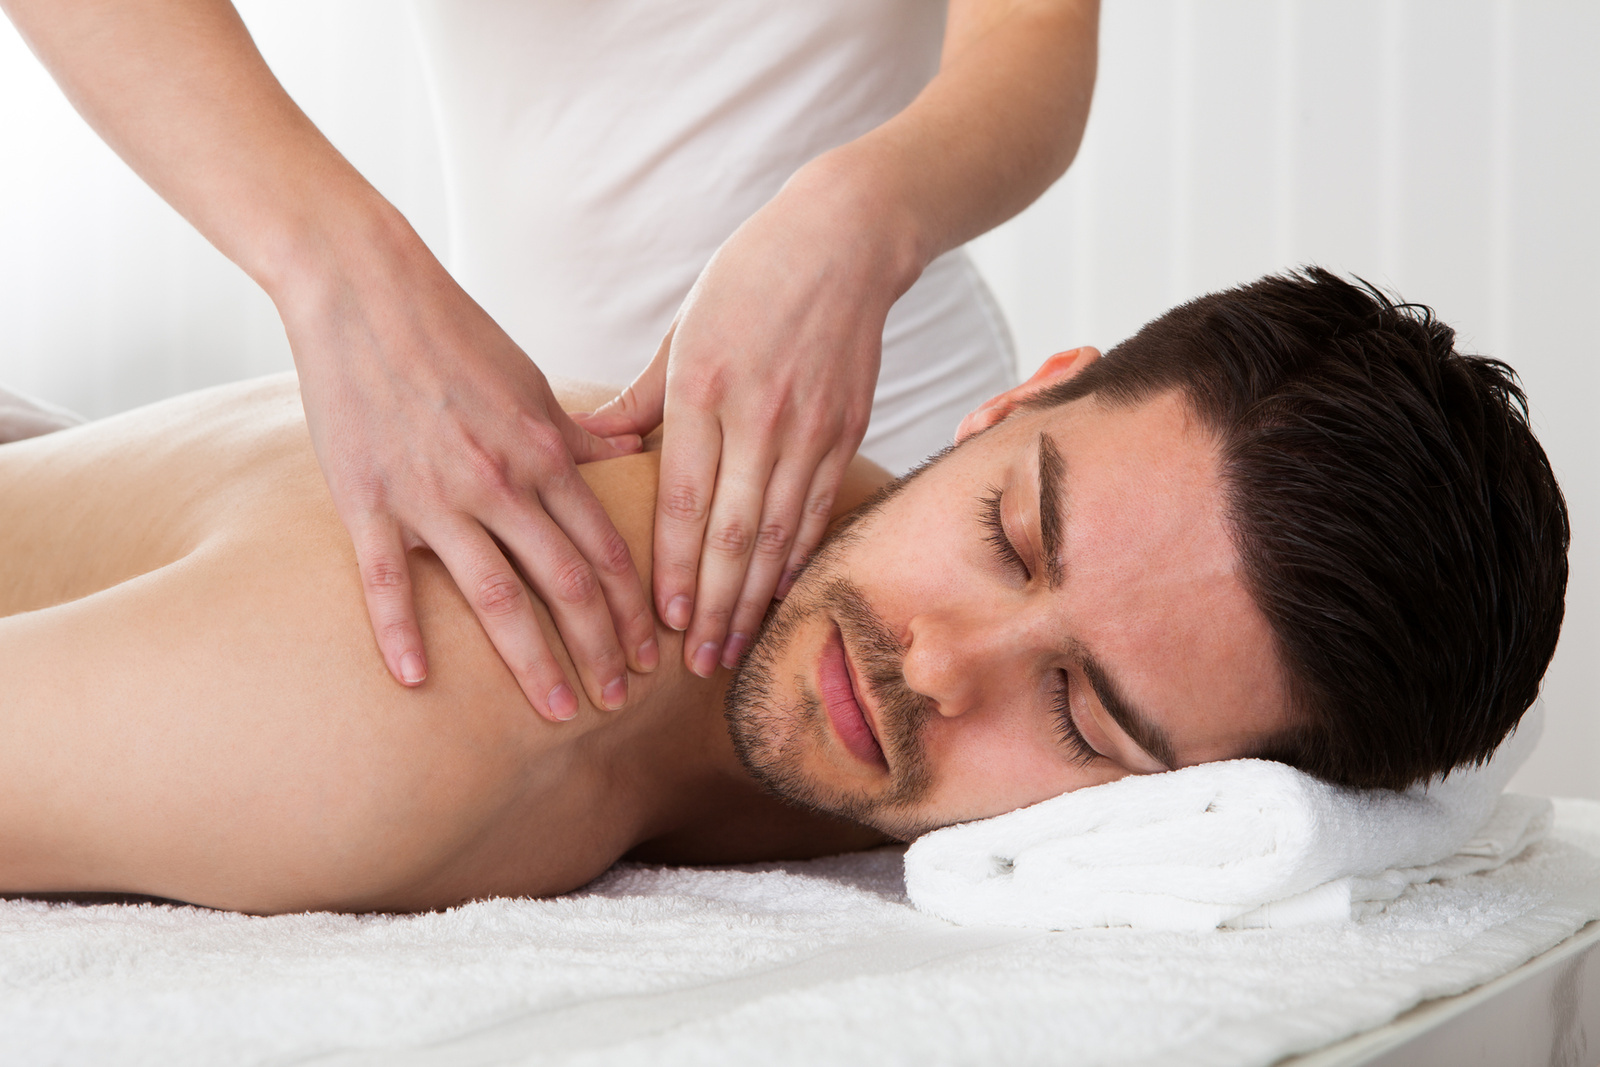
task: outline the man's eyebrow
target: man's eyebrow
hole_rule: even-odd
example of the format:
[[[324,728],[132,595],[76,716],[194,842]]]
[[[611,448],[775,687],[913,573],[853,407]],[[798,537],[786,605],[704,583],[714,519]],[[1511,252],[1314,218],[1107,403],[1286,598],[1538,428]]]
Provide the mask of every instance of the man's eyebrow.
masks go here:
[[[1123,696],[1119,688],[1110,678],[1090,653],[1079,649],[1080,666],[1103,707],[1124,732],[1146,753],[1166,768],[1171,769],[1176,766],[1171,738],[1149,716],[1133,706]]]
[[[1042,431],[1039,436],[1039,516],[1044,565],[1049,587],[1057,590],[1064,580],[1064,570],[1061,560],[1061,530],[1063,513],[1065,509],[1065,462],[1053,440]]]

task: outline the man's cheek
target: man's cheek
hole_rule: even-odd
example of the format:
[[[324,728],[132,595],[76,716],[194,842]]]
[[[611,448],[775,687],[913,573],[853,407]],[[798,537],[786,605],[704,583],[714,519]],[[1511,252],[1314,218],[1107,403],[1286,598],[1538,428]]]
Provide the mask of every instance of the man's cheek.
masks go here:
[[[876,539],[848,561],[846,575],[863,593],[883,620],[896,630],[910,617],[940,607],[953,608],[963,596],[973,594],[977,590],[966,560],[956,547],[939,540],[934,532],[926,532]]]
[[[929,809],[952,819],[986,818],[1039,802],[1076,788],[1110,780],[1103,769],[1074,767],[1054,751],[1042,751],[1034,744],[1022,743],[1007,735],[983,736],[976,731],[940,728],[941,722],[933,722],[926,738],[926,751],[936,785],[928,800]]]

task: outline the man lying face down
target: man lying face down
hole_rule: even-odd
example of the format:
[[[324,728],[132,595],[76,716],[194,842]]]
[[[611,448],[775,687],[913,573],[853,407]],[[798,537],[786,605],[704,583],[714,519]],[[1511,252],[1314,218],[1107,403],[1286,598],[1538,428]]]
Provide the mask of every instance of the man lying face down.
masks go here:
[[[370,638],[355,562],[310,453],[292,379],[214,390],[0,450],[0,679],[0,891],[142,893],[246,911],[430,908],[495,894],[553,894],[579,887],[623,856],[674,863],[799,858],[904,838],[1125,776],[1238,757],[1277,758],[1337,783],[1395,789],[1488,756],[1532,701],[1559,634],[1566,577],[1567,518],[1561,495],[1505,366],[1452,351],[1453,333],[1428,315],[1316,270],[1208,296],[1172,311],[1102,358],[1087,348],[1055,355],[1030,382],[970,415],[953,448],[897,482],[858,460],[840,501],[841,518],[733,673],[702,680],[682,670],[678,635],[660,627],[661,669],[632,679],[629,705],[553,724],[534,715],[442,566],[419,551],[417,598],[435,669],[420,690],[393,684]],[[648,564],[656,466],[648,453],[583,468],[642,567]]]

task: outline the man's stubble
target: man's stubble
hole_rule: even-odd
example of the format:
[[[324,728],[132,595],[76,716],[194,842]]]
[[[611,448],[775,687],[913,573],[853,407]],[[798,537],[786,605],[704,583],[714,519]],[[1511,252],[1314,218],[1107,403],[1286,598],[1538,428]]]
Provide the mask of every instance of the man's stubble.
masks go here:
[[[942,453],[913,472],[884,486],[836,527],[801,568],[786,599],[774,603],[726,691],[725,716],[737,754],[748,773],[772,793],[800,807],[867,825],[906,841],[936,826],[910,816],[910,809],[930,793],[934,784],[922,737],[923,726],[934,711],[931,701],[909,688],[903,673],[904,648],[873,610],[861,590],[844,574],[843,557],[848,547],[871,534],[872,520],[905,486],[946,454]],[[789,698],[780,696],[774,673],[808,622],[836,621],[847,649],[875,703],[879,743],[893,773],[888,787],[877,793],[831,788],[805,769],[806,755],[828,745],[829,723],[804,664],[796,667]]]

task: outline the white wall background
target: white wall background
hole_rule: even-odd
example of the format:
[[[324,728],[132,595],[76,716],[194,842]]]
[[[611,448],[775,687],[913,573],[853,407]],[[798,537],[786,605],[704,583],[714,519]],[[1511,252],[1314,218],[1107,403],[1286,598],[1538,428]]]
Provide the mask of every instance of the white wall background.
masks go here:
[[[1544,693],[1551,713],[1545,743],[1515,784],[1524,791],[1600,796],[1600,423],[1593,413],[1600,389],[1590,322],[1600,293],[1600,4],[1574,0],[1105,0],[1100,78],[1086,144],[1070,174],[1025,214],[974,245],[974,254],[1012,320],[1024,374],[1051,352],[1083,342],[1108,347],[1175,301],[1305,261],[1360,274],[1434,307],[1462,332],[1464,347],[1504,357],[1524,375],[1537,427],[1567,492],[1575,529],[1566,626]],[[288,348],[270,302],[132,176],[77,118],[9,26],[0,25],[0,381],[97,416],[184,390],[289,367]],[[403,6],[378,0],[245,0],[240,6],[274,70],[334,142],[406,213],[443,258],[448,248],[432,121]]]

